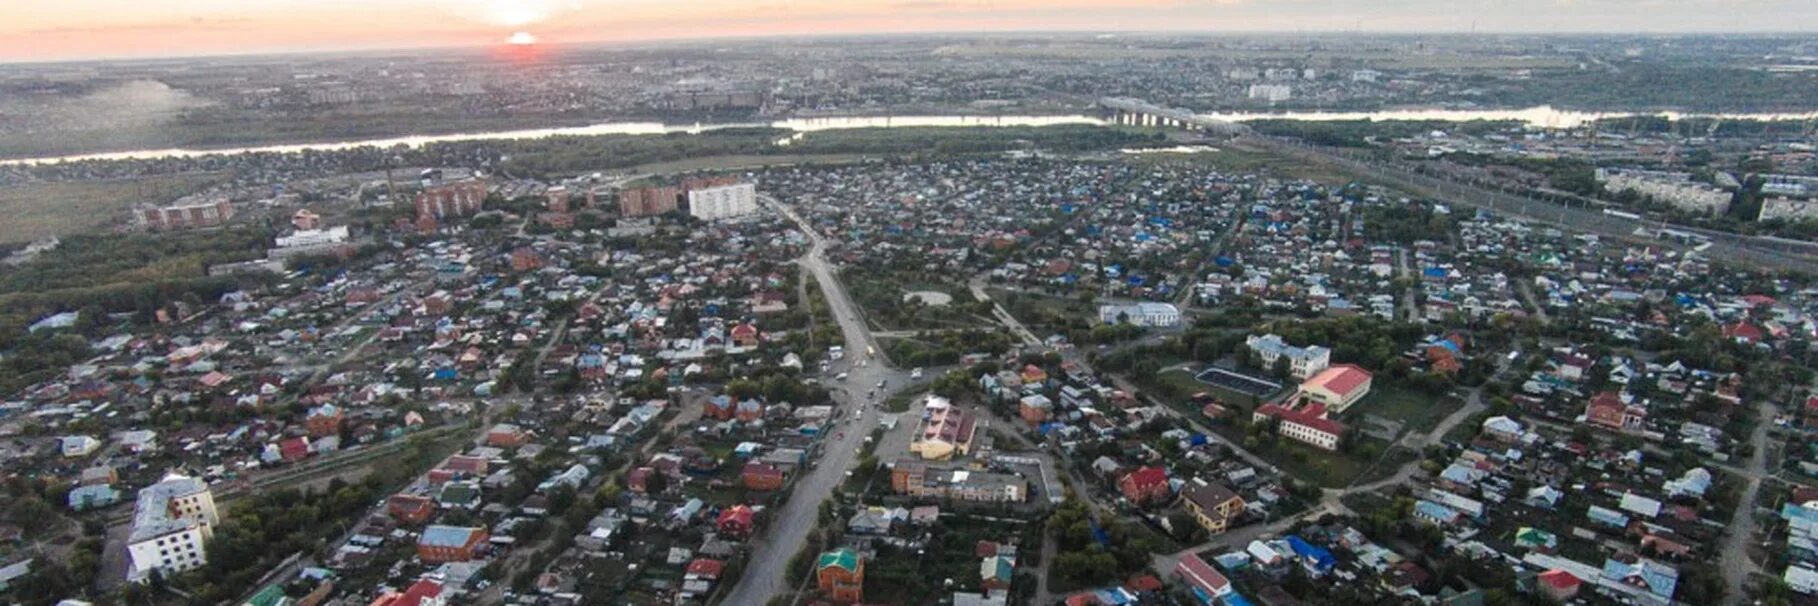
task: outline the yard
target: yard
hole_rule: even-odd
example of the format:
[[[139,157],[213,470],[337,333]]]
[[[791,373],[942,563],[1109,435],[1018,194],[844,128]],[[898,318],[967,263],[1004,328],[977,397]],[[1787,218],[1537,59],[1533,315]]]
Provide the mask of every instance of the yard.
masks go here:
[[[1348,423],[1359,422],[1364,415],[1372,415],[1400,422],[1403,426],[1403,431],[1426,432],[1432,430],[1442,420],[1462,405],[1458,399],[1450,397],[1439,397],[1400,387],[1378,383],[1371,388],[1371,392],[1345,412],[1344,421]]]

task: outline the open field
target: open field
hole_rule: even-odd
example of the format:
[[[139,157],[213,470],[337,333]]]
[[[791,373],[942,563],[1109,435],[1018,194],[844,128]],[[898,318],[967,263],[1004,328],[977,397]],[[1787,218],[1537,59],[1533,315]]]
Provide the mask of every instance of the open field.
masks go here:
[[[1133,156],[1128,161],[1135,163],[1152,162],[1162,164],[1185,164],[1211,167],[1228,173],[1265,173],[1284,177],[1303,178],[1329,185],[1340,185],[1358,180],[1355,176],[1329,165],[1313,163],[1252,148],[1236,141],[1218,144],[1218,150],[1188,154],[1160,154]]]
[[[1374,415],[1402,422],[1405,430],[1423,432],[1430,431],[1445,417],[1463,405],[1454,398],[1437,397],[1410,390],[1378,384],[1372,387],[1371,392],[1345,412],[1346,420],[1350,421],[1365,415]]]
[[[785,154],[781,155],[722,155],[643,164],[625,170],[630,174],[669,174],[702,171],[751,169],[773,166],[853,164],[878,159],[880,155],[850,154]]]
[[[97,182],[67,183],[40,183],[0,187],[0,211],[7,212],[7,219],[0,222],[0,243],[21,243],[53,235],[67,235],[93,229],[123,219],[131,205],[141,201],[156,202],[173,200],[200,190],[222,178],[220,173],[189,174]]]

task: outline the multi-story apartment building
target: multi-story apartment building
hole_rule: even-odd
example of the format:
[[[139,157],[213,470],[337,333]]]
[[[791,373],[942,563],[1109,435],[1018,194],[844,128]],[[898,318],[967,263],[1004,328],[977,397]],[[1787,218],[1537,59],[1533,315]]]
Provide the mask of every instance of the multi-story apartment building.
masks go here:
[[[166,576],[200,567],[207,562],[205,545],[212,537],[212,529],[221,522],[208,485],[199,479],[172,474],[138,492],[132,527],[127,541],[130,560],[128,579],[135,582],[147,581],[155,570]]]

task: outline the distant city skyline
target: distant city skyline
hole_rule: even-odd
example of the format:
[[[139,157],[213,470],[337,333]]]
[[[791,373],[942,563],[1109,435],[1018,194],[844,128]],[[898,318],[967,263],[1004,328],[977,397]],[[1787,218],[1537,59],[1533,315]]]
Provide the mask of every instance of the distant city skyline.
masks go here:
[[[1818,32],[1818,3],[1807,0],[1209,0],[543,0],[64,0],[57,2],[13,2],[0,5],[0,62],[187,56],[458,46],[475,47],[507,43],[586,43],[797,35],[1051,31],[1102,32],[1324,32],[1697,33]]]

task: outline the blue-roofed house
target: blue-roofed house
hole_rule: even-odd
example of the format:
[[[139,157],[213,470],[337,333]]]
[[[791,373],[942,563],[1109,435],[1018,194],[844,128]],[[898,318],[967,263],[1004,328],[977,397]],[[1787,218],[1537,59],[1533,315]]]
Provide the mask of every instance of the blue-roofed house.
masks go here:
[[[1452,508],[1428,500],[1420,500],[1414,505],[1413,514],[1416,519],[1440,526],[1447,526],[1457,523],[1463,518],[1463,514]]]
[[[1588,506],[1586,517],[1593,522],[1604,526],[1618,528],[1627,528],[1629,521],[1629,517],[1623,513],[1596,505]]]
[[[1309,542],[1297,535],[1289,535],[1286,540],[1304,568],[1311,574],[1315,576],[1322,576],[1328,573],[1335,567],[1337,560],[1329,550]]]
[[[1606,560],[1602,569],[1602,576],[1606,581],[1645,590],[1645,594],[1635,594],[1639,602],[1665,604],[1670,602],[1675,592],[1678,579],[1678,571],[1670,566],[1631,554],[1623,554]]]

